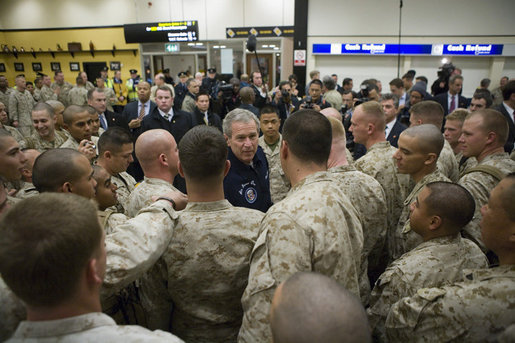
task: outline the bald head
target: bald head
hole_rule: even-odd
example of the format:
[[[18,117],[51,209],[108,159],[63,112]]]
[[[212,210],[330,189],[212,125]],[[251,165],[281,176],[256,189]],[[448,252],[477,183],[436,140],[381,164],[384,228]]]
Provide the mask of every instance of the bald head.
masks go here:
[[[371,338],[366,314],[360,302],[354,296],[335,281],[321,274],[301,272],[295,274],[277,288],[271,307],[271,326],[274,343],[287,343],[320,342],[328,343],[337,342],[370,342]]]
[[[327,117],[332,117],[340,121],[341,123],[342,119],[342,116],[340,112],[334,108],[333,107],[329,107],[324,109],[323,109],[319,112],[321,113]]]
[[[405,135],[411,137],[416,138],[417,145],[417,149],[421,152],[426,154],[433,153],[439,156],[444,144],[444,139],[441,131],[437,129],[435,125],[429,124],[423,124],[418,126],[410,127],[401,133],[401,135]]]
[[[174,158],[174,156],[170,157],[170,152],[176,150],[177,146],[174,138],[168,131],[161,129],[155,129],[146,131],[138,137],[135,146],[135,153],[145,174],[152,173],[159,169],[164,155],[167,159]],[[177,174],[176,167],[177,169],[177,158],[175,157],[175,161],[170,161],[175,169],[175,174]]]

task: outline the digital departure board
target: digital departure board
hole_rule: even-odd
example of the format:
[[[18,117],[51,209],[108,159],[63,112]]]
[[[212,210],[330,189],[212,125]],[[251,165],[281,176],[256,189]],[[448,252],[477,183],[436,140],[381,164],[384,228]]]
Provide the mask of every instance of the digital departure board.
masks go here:
[[[124,32],[126,43],[141,43],[164,42],[177,42],[196,41],[199,39],[198,34],[198,21],[194,20],[189,21],[180,21],[155,23],[135,24],[128,24],[124,25]]]

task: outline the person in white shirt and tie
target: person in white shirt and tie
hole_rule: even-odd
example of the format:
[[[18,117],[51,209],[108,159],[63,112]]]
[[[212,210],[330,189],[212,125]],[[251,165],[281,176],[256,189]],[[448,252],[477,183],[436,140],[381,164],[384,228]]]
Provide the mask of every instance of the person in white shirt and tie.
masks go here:
[[[98,112],[100,122],[100,126],[106,131],[108,127],[115,126],[125,127],[124,122],[121,116],[112,112],[107,110],[107,99],[105,94],[102,90],[97,88],[93,88],[88,91],[88,105],[92,106]]]
[[[398,140],[400,135],[407,127],[397,120],[397,116],[399,109],[399,101],[397,96],[390,93],[386,93],[381,96],[380,101],[385,117],[386,126],[385,129],[385,137],[387,141],[389,141],[392,146],[398,147]]]

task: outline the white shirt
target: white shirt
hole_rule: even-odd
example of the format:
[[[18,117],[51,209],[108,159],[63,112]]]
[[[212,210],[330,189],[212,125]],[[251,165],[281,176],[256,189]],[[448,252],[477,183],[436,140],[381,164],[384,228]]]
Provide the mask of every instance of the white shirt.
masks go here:
[[[450,114],[451,108],[452,99],[453,95],[455,99],[455,108],[453,109],[457,109],[459,106],[459,94],[451,95],[448,91],[448,111]]]
[[[503,105],[508,113],[511,114],[510,117],[510,118],[514,123],[515,121],[515,114],[514,109],[513,109],[509,106],[505,103],[507,102],[503,102]]]
[[[168,121],[171,122],[174,114],[173,109],[174,108],[170,109],[170,112],[168,112],[168,117],[169,115]],[[162,117],[165,117],[166,113],[162,111],[162,110],[158,108],[159,112]]]
[[[385,133],[385,137],[386,139],[389,135],[391,131],[397,120],[397,119],[395,116],[394,119],[390,122],[386,124]]]
[[[404,105],[406,102],[406,92],[404,92],[402,96],[399,99],[399,106]]]
[[[146,117],[149,113],[150,109],[150,100],[143,104],[138,100],[138,117],[141,110],[141,107],[144,106],[145,110],[145,115]]]

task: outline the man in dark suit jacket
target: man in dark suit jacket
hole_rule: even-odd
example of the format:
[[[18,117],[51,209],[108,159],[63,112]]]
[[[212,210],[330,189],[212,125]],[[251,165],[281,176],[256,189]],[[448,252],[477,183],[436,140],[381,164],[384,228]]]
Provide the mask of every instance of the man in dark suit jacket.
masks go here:
[[[455,74],[451,76],[449,80],[449,88],[448,92],[439,94],[434,97],[435,101],[441,104],[444,110],[444,114],[445,116],[453,111],[458,108],[468,108],[468,100],[464,97],[459,94],[462,88],[463,82],[463,76]]]
[[[132,139],[135,142],[140,133],[141,123],[144,117],[148,116],[153,111],[157,108],[156,104],[150,100],[151,90],[150,84],[146,81],[142,81],[136,86],[138,101],[134,101],[127,104],[122,113],[122,117],[124,121],[126,129],[130,131]],[[127,167],[127,172],[134,177],[136,181],[140,181],[144,178],[144,174],[134,151],[133,156],[134,161]]]
[[[507,120],[509,125],[509,132],[507,141],[504,147],[504,150],[509,153],[514,149],[515,131],[515,80],[511,80],[505,85],[503,89],[503,98],[504,100],[502,104],[495,108],[497,110],[503,114]]]
[[[125,127],[125,123],[121,115],[107,110],[107,106],[105,93],[101,90],[97,88],[93,88],[88,91],[88,105],[92,106],[98,112],[101,127],[105,130],[109,127],[114,126]]]
[[[386,139],[393,147],[398,147],[398,140],[400,135],[407,127],[400,122],[397,118],[397,113],[399,109],[399,99],[395,94],[387,93],[383,94],[380,100],[385,116],[386,125],[385,130]]]
[[[205,125],[212,126],[218,128],[223,133],[222,125],[222,121],[220,117],[215,113],[213,113],[209,110],[210,100],[209,94],[205,90],[201,90],[197,95],[195,102],[196,105],[193,114],[192,112],[193,122],[193,126],[201,125]]]
[[[253,105],[255,98],[255,94],[253,88],[249,87],[244,87],[240,89],[240,95],[241,103],[239,107],[240,108],[245,109],[250,111],[259,118],[260,114],[258,108]]]
[[[276,106],[278,111],[281,122],[280,128],[280,132],[282,132],[282,128],[286,119],[292,114],[299,105],[299,101],[296,97],[292,95],[292,89],[290,81],[281,81],[279,84],[279,92],[275,92],[274,99],[272,105]]]
[[[153,129],[163,129],[168,131],[173,135],[176,142],[179,143],[182,138],[193,126],[193,121],[192,116],[190,113],[175,109],[173,109],[173,105],[174,97],[170,88],[163,86],[159,86],[156,91],[156,98],[155,98],[157,106],[149,115],[145,116],[141,123],[140,133]],[[181,177],[178,174],[175,179],[174,186],[183,192],[186,192],[185,180]]]

